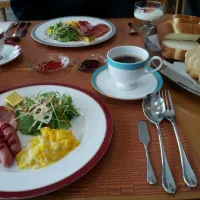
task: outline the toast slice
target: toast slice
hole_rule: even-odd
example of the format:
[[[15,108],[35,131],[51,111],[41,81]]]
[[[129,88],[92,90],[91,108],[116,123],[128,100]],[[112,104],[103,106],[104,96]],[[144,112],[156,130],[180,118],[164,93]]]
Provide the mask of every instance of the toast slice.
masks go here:
[[[191,41],[187,41],[171,40],[163,40],[161,43],[162,52],[162,56],[165,58],[169,59],[173,59],[185,62],[185,55],[187,51],[198,47],[198,42]]]

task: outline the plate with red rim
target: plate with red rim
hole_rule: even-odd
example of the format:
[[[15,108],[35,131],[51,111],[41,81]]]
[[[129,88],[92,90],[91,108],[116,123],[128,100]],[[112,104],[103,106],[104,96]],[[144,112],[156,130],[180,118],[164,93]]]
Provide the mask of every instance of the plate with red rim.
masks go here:
[[[21,53],[21,47],[17,45],[11,43],[7,43],[7,41],[4,45],[4,47],[0,55],[4,57],[0,60],[0,66],[3,65],[4,65],[12,61],[18,57]]]
[[[72,130],[75,137],[79,140],[80,144],[77,148],[68,154],[63,158],[57,162],[47,167],[35,170],[18,170],[16,163],[15,163],[7,169],[0,165],[0,175],[2,184],[0,184],[0,198],[19,198],[23,199],[42,195],[59,189],[77,180],[95,166],[105,153],[111,140],[112,136],[113,126],[111,117],[107,109],[100,99],[93,94],[85,90],[75,86],[60,84],[35,84],[31,85],[27,85],[8,89],[0,93],[0,106],[5,105],[5,97],[9,94],[14,91],[18,92],[22,96],[28,96],[30,97],[39,92],[49,92],[53,89],[61,94],[66,93],[72,96],[73,103],[79,110],[80,116],[73,120],[72,121]],[[23,135],[18,131],[18,136],[22,147],[27,146],[28,140],[31,136]]]
[[[68,16],[70,17],[65,17],[53,19],[43,22],[34,27],[31,32],[31,35],[34,40],[40,43],[51,46],[62,47],[82,47],[89,46],[97,44],[104,42],[108,40],[115,35],[116,31],[116,27],[110,22],[107,20],[93,17],[81,16]],[[94,26],[98,24],[104,24],[108,26],[109,27],[109,31],[103,35],[97,38],[96,39],[95,41],[91,42],[79,41],[65,42],[61,42],[53,39],[49,37],[47,33],[47,29],[52,25],[54,25],[57,23],[61,22],[66,23],[64,22],[69,22],[72,21],[85,21],[89,22],[92,26]]]

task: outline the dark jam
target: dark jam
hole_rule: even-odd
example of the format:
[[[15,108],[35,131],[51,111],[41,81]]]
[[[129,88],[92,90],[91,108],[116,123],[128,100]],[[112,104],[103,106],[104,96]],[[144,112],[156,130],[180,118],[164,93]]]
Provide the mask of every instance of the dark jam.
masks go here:
[[[86,59],[88,60],[83,61],[80,66],[80,68],[84,70],[85,69],[86,70],[90,70],[98,68],[100,63],[98,60],[90,59],[92,60]]]
[[[41,63],[39,66],[39,68],[43,71],[50,71],[55,70],[61,68],[62,64],[61,66],[61,62],[57,62],[52,60],[50,61]]]

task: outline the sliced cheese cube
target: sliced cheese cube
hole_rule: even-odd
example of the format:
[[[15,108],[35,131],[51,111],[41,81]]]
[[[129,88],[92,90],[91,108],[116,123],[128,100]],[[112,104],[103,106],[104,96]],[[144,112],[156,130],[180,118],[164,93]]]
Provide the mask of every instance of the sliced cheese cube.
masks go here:
[[[14,92],[12,93],[5,98],[6,103],[7,103],[13,107],[14,107],[19,104],[23,101],[23,98],[16,92]]]

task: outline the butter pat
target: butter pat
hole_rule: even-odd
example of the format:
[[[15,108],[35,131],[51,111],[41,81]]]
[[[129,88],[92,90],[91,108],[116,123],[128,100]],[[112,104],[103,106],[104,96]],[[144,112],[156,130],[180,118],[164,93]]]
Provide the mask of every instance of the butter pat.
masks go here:
[[[83,37],[84,41],[89,43],[90,42],[95,41],[95,36],[91,36],[89,37]]]
[[[23,98],[16,92],[14,92],[12,93],[5,98],[6,103],[7,103],[13,107],[14,107],[23,101]]]

